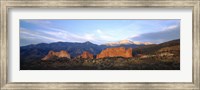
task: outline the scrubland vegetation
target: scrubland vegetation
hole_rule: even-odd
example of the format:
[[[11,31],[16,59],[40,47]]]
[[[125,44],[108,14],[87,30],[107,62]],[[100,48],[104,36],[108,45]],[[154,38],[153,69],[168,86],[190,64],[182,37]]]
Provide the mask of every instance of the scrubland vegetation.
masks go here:
[[[99,59],[84,59],[78,58],[74,59],[62,58],[58,58],[54,57],[56,58],[52,58],[52,60],[44,61],[39,60],[35,60],[31,62],[24,62],[21,67],[22,68],[25,70],[65,70],[179,70],[180,68],[180,61],[178,57],[177,57],[173,59],[154,57],[141,58],[137,57],[131,58],[115,57],[111,57]]]

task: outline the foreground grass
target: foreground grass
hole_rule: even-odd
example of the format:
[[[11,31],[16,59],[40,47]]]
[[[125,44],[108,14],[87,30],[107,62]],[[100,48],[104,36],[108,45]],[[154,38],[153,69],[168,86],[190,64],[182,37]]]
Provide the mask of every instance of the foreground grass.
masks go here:
[[[64,59],[66,58],[60,59],[55,59],[46,61],[36,60],[35,60],[31,62],[25,62],[21,63],[20,68],[22,70],[180,70],[180,63],[179,59],[175,60],[160,60],[152,58],[141,59],[139,58],[126,58],[118,57],[114,57],[112,58],[94,59]]]

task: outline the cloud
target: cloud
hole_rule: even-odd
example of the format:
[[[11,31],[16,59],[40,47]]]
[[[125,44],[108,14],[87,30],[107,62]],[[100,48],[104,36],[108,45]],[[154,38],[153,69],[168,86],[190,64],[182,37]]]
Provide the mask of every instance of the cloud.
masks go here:
[[[42,36],[47,39],[48,37],[50,41],[47,42],[51,42],[54,41],[55,43],[55,40],[51,40],[51,38],[55,38],[57,41],[70,42],[80,42],[91,41],[95,41],[99,39],[95,38],[95,35],[91,33],[85,33],[80,35],[73,33],[67,31],[70,31],[64,28],[59,26],[60,25],[55,25],[54,23],[49,20],[23,20],[24,22],[35,25],[41,27],[42,27],[42,28],[34,30],[32,30],[32,28],[28,30],[28,29],[25,31],[29,31],[32,33],[26,33],[28,37],[28,34],[30,38],[30,36],[34,36],[30,34],[37,32],[37,34],[42,35],[41,38]],[[35,37],[35,39],[39,39],[36,37]],[[34,35],[36,36],[38,35]]]
[[[165,30],[173,30],[181,27],[178,26],[180,25],[173,25],[163,28],[163,32]]]
[[[148,42],[157,43],[167,42],[166,41],[177,39],[180,39],[180,26],[178,25],[171,25],[173,26],[165,27],[162,31],[156,32],[146,33],[138,35],[135,36],[130,38],[131,40],[136,41]]]
[[[43,33],[39,32],[35,32],[31,30],[29,30],[25,28],[20,28],[20,45],[22,46],[30,44],[44,43],[45,42],[46,43],[60,41],[60,39],[56,38],[46,35]]]
[[[95,40],[95,35],[93,34],[86,34],[83,36],[87,41],[91,41]]]
[[[61,41],[64,42],[81,42],[90,41],[95,43],[99,43],[103,40],[101,40],[97,38],[96,38],[95,34],[87,33],[80,35],[68,32],[67,30],[58,29],[50,27],[48,29],[40,30],[31,30],[24,28],[20,28],[20,45],[22,46],[31,44],[44,43],[48,43]]]
[[[80,35],[73,33],[69,32],[66,30],[51,28],[51,32],[50,30],[39,30],[45,34],[47,34],[49,36],[60,39],[60,41],[71,42],[81,42],[90,41],[94,41],[92,42],[98,41],[98,38],[94,35],[96,34],[90,33],[85,33]]]
[[[106,41],[115,39],[113,36],[107,33],[106,33],[99,29],[97,29],[96,32],[98,33],[99,39]]]
[[[24,35],[28,36],[24,38],[32,38],[36,37],[42,39],[46,39],[52,41],[58,41],[59,39],[54,38],[43,35],[40,33],[28,30],[24,28],[20,28],[20,35],[22,35],[22,36]]]
[[[99,29],[97,29],[97,33],[102,34],[102,31]]]
[[[99,27],[94,25],[89,27],[83,27],[82,23],[78,24],[76,23],[78,22],[70,22],[72,23],[66,22],[62,22],[54,20],[28,20],[24,19],[26,20],[20,20],[26,23],[23,23],[25,25],[20,25],[20,42],[24,45],[40,43],[48,43],[61,41],[64,42],[82,42],[89,41],[96,44],[102,44],[111,41],[116,41],[129,38],[135,41],[149,41],[155,43],[159,43],[168,40],[170,40],[176,37],[179,38],[180,36],[180,30],[174,30],[178,28],[177,27],[173,22],[170,27],[169,24],[161,23],[163,22],[152,23],[152,21],[140,21],[130,22],[125,24],[119,25],[112,24],[108,25],[108,24],[104,25],[105,23],[103,25],[105,26],[100,27],[101,25]],[[152,32],[154,31],[160,31],[158,32]],[[169,26],[167,27],[164,26]]]

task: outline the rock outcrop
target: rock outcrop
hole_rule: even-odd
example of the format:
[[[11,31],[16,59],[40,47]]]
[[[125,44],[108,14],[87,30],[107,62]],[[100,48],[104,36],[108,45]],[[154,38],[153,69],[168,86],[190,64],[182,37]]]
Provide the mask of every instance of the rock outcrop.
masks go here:
[[[174,45],[176,46],[165,47],[160,49],[155,53],[159,56],[164,56],[168,57],[173,56],[180,56],[180,45]]]
[[[104,50],[99,54],[97,56],[97,60],[98,58],[111,57],[120,57],[118,56],[128,58],[133,57],[132,54],[132,48],[129,48],[127,49],[123,47],[120,47],[116,48],[108,48]]]
[[[81,58],[89,59],[93,59],[93,54],[90,53],[86,51],[85,51],[81,54]]]
[[[66,57],[64,58],[69,58],[70,60],[70,54],[67,52],[63,50],[59,51],[61,52],[48,51],[50,52],[43,58],[41,59],[43,60],[47,60],[55,56],[61,58]]]

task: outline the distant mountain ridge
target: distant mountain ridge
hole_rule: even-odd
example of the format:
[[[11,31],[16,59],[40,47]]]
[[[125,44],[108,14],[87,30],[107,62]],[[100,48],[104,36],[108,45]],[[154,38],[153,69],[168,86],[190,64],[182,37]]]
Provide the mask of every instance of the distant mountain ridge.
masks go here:
[[[77,57],[77,56],[82,54],[85,50],[86,51],[94,55],[95,58],[97,54],[98,54],[103,50],[107,48],[116,47],[122,47],[129,48],[133,48],[133,52],[135,51],[142,50],[144,53],[149,52],[154,52],[164,47],[171,46],[175,45],[180,44],[180,39],[176,40],[174,40],[160,44],[156,45],[158,44],[143,45],[145,44],[138,45],[134,44],[122,44],[115,46],[100,45],[94,44],[90,42],[79,43],[65,42],[58,42],[52,43],[46,44],[48,43],[42,43],[33,45],[21,46],[20,49],[20,61],[24,61],[39,60],[44,57],[44,56],[48,54],[48,52],[52,50],[53,51],[58,52],[62,50],[66,51],[70,54],[71,58]],[[123,41],[126,42],[130,42],[128,41]]]
[[[166,47],[177,46],[177,45],[180,46],[180,39],[175,39],[177,40],[173,40],[165,42],[158,44],[148,45],[144,46],[140,46],[136,48],[133,48],[133,51],[136,52],[142,52],[144,54],[155,54],[156,50],[157,52],[158,50]]]
[[[33,45],[21,46],[20,49],[20,55],[21,57],[32,56],[37,57],[41,57],[45,55],[51,50],[55,51],[56,52],[63,50],[64,50],[70,53],[70,56],[71,54],[73,58],[74,57],[78,55],[82,54],[83,51],[89,51],[91,53],[95,54],[99,53],[102,49],[104,49],[103,47],[99,47],[99,45],[94,44],[90,42],[79,43],[63,42],[56,42],[54,43],[49,43],[51,44],[44,43]]]
[[[114,46],[127,45],[132,45],[130,44],[137,45],[150,45],[154,43],[148,42],[140,42],[128,40],[120,40],[122,41],[112,42],[111,42],[103,44],[102,45],[110,46]]]

